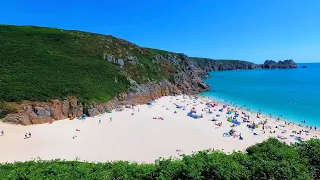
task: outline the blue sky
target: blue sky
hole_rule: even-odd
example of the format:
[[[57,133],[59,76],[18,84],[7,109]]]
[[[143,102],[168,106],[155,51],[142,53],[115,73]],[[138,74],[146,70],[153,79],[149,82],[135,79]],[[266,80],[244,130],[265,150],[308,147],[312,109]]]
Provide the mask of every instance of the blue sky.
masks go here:
[[[0,5],[0,24],[29,25],[56,27],[66,29],[74,29],[113,35],[133,42],[141,46],[163,49],[176,52],[183,52],[190,56],[229,59],[240,59],[255,62],[262,62],[267,59],[277,60],[290,58],[298,62],[320,62],[320,25],[320,0],[314,0],[186,0],[161,0],[157,1],[127,0],[89,0],[1,0]]]

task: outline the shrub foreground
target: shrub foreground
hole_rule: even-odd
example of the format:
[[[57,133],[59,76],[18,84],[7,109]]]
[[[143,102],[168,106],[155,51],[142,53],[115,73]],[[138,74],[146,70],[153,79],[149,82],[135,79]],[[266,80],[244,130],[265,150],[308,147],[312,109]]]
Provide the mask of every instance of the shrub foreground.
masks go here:
[[[142,179],[190,179],[194,180],[203,179],[207,180],[214,179],[257,179],[261,180],[268,179],[279,179],[283,180],[288,179],[320,179],[320,141],[315,139],[289,146],[280,142],[276,139],[270,139],[262,143],[249,147],[246,153],[235,152],[229,155],[219,151],[207,150],[190,155],[184,155],[179,159],[160,159],[152,164],[140,164],[123,161],[100,163],[93,163],[74,161],[63,161],[59,160],[45,161],[33,161],[13,163],[9,163],[0,165],[0,175],[1,179]]]

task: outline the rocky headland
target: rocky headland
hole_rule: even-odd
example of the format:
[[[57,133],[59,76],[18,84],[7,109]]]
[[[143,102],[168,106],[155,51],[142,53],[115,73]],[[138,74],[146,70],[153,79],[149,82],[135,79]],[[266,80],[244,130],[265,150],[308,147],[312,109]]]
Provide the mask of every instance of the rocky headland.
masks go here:
[[[76,87],[72,87],[66,92],[64,87],[60,88],[61,83],[65,81],[64,76],[59,82],[59,86],[62,95],[69,95],[62,98],[53,98],[47,101],[36,101],[24,94],[13,95],[8,97],[6,93],[2,96],[6,97],[0,101],[0,113],[5,115],[0,121],[26,125],[45,123],[67,118],[74,118],[85,114],[89,116],[94,116],[115,108],[120,105],[128,105],[143,104],[153,99],[172,94],[195,94],[211,89],[202,79],[210,76],[207,72],[214,71],[243,69],[270,68],[296,68],[297,66],[292,60],[288,60],[276,62],[267,60],[264,64],[260,65],[245,61],[233,60],[217,60],[205,58],[201,58],[189,57],[182,53],[175,53],[154,49],[142,48],[130,42],[109,36],[82,33],[71,31],[66,33],[64,30],[55,30],[46,34],[41,38],[49,38],[55,42],[68,41],[72,38],[73,48],[78,52],[78,48],[83,48],[87,46],[88,41],[78,46],[83,37],[98,40],[93,46],[97,46],[93,52],[91,45],[84,53],[81,57],[72,57],[78,55],[71,54],[72,48],[67,52],[62,49],[63,53],[68,53],[73,59],[80,59],[77,63],[71,66],[78,66],[85,69],[84,63],[88,66],[87,61],[81,61],[82,56],[94,57],[97,64],[96,69],[105,66],[117,70],[106,74],[111,77],[100,79],[99,82],[110,84],[110,88],[115,87],[119,87],[112,91],[114,97],[102,102],[95,102],[82,100],[81,93],[81,89],[77,91]],[[50,66],[45,64],[40,64],[49,70],[43,72],[48,75],[41,77],[56,76],[56,71],[50,72]],[[23,85],[27,81],[21,81],[19,85],[26,86],[32,86],[37,83],[39,79],[33,77],[33,83]],[[4,92],[9,92],[9,85],[16,83],[17,77],[15,80],[6,84]],[[56,54],[50,49],[45,57],[55,57]],[[67,66],[64,59],[61,59],[61,69]],[[30,56],[29,66],[37,57]],[[86,78],[90,78],[100,72],[93,72],[93,75],[83,76]],[[12,68],[11,61],[3,62],[9,64],[8,69]],[[17,76],[22,75],[18,71],[13,71]],[[8,51],[9,55],[20,52]],[[24,59],[16,59],[16,61],[25,62]],[[67,69],[63,73],[73,73]],[[23,99],[19,103],[14,99]],[[81,73],[85,75],[86,71],[78,71]],[[17,27],[9,27],[9,29],[14,28],[17,32]],[[47,47],[52,47],[56,48],[56,44]],[[38,28],[30,30],[37,32]],[[40,66],[37,62],[35,69]],[[40,90],[39,95],[46,89]],[[33,35],[27,34],[29,39]],[[8,31],[8,33],[14,33],[14,31]],[[17,53],[14,57],[20,57]],[[105,93],[100,90],[100,94]],[[0,81],[0,83],[9,81]],[[73,81],[77,80],[72,77]],[[31,67],[32,74],[34,72]],[[79,80],[83,83],[83,79]]]

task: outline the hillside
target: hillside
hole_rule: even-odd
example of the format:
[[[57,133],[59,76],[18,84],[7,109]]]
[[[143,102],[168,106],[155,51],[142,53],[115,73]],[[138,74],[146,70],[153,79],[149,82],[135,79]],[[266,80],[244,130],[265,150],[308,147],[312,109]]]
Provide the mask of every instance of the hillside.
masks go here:
[[[83,104],[99,103],[108,101],[120,93],[131,90],[130,85],[141,84],[147,84],[152,82],[173,81],[173,73],[184,68],[182,63],[178,63],[174,65],[160,55],[162,51],[141,48],[134,44],[115,37],[77,31],[69,31],[52,28],[48,28],[29,26],[10,26],[2,25],[0,28],[0,58],[1,62],[0,77],[0,113],[5,114],[14,112],[15,107],[9,108],[7,102],[21,102],[25,100],[32,101],[50,102],[54,99],[63,99],[70,96],[76,96],[79,102]]]
[[[165,64],[157,66],[153,66],[151,57],[154,53],[149,50],[140,48],[134,44],[128,42],[114,37],[76,31],[69,31],[50,28],[32,27],[4,26],[0,26],[1,45],[0,56],[2,66],[0,70],[1,77],[0,84],[0,99],[7,101],[19,101],[23,100],[40,101],[49,101],[55,98],[63,98],[70,95],[74,95],[83,100],[98,102],[104,102],[111,99],[118,93],[129,89],[129,82],[125,74],[134,80],[139,83],[146,83],[152,81],[160,81],[169,78],[170,73],[165,73],[165,70],[169,71],[171,69],[165,69]],[[118,64],[109,62],[104,59],[104,55],[112,56],[117,59],[123,59],[125,62],[122,70]],[[136,65],[127,63],[129,56],[138,58]]]
[[[90,116],[97,115],[115,107],[120,104],[129,104],[144,103],[160,96],[179,93],[192,94],[209,90],[209,86],[200,79],[208,76],[208,71],[240,69],[249,69],[261,67],[249,62],[233,60],[217,60],[189,57],[183,54],[148,48],[142,48],[132,43],[112,36],[78,31],[30,26],[18,26],[0,25],[0,59],[1,63],[0,74],[0,118],[7,117],[2,121],[24,124],[41,123],[74,116],[79,116],[85,113]]]

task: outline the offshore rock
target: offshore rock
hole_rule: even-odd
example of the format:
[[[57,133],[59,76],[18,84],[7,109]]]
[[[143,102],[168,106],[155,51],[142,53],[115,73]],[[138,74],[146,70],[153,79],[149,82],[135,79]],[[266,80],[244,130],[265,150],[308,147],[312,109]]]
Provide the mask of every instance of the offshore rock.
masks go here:
[[[262,66],[262,68],[270,69],[274,69],[278,68],[282,69],[291,68],[298,68],[297,64],[292,60],[291,59],[289,60],[280,61],[276,62],[272,60],[266,60]]]

